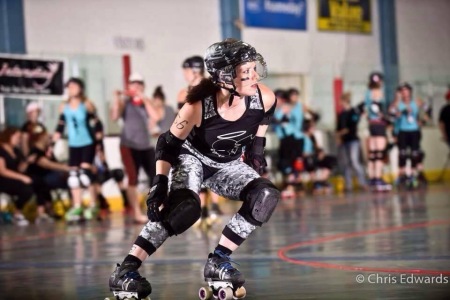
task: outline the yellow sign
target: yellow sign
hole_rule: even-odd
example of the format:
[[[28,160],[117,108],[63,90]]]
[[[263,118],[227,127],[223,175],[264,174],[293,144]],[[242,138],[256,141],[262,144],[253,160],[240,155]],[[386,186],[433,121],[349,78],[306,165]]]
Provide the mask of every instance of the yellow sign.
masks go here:
[[[317,0],[318,4],[318,29],[322,31],[350,32],[357,33],[371,33],[372,26],[371,21],[371,0]]]

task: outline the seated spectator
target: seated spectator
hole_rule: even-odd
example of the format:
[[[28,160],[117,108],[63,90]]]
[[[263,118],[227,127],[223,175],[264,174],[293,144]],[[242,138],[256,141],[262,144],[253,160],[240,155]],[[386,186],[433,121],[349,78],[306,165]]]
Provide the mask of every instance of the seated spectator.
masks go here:
[[[31,148],[29,157],[33,157],[33,161],[29,166],[26,173],[33,179],[33,187],[36,194],[37,205],[38,205],[37,211],[38,215],[35,223],[47,222],[52,220],[47,213],[50,209],[52,200],[51,194],[51,190],[58,189],[68,189],[67,182],[68,173],[71,169],[68,165],[60,163],[53,159],[47,155],[51,139],[47,132],[43,130],[43,132],[32,133],[30,136],[30,142]]]
[[[22,134],[21,141],[21,148],[22,152],[26,157],[29,153],[30,149],[30,135],[34,132],[42,132],[46,130],[45,126],[39,121],[41,112],[40,106],[37,102],[33,101],[28,104],[26,108],[27,121],[23,125],[21,129]]]
[[[31,178],[23,173],[28,166],[28,163],[19,149],[17,148],[20,143],[21,134],[19,129],[10,127],[4,130],[0,135],[0,193],[5,193],[14,197],[16,209],[13,220],[18,226],[27,226],[29,222],[22,213],[23,208],[33,195],[32,180]]]

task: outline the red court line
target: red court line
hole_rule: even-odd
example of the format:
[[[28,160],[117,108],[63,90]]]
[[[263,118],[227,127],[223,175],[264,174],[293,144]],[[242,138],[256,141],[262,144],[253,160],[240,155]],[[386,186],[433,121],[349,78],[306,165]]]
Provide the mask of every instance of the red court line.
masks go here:
[[[424,227],[450,224],[450,220],[435,220],[437,221],[432,221],[384,228],[358,232],[344,233],[297,243],[281,248],[278,252],[279,258],[290,263],[318,268],[336,269],[350,271],[373,272],[402,273],[409,273],[433,275],[450,275],[450,271],[414,269],[386,268],[367,267],[361,266],[363,267],[327,263],[316,261],[306,261],[289,258],[285,253],[291,250],[311,245],[315,245],[342,239],[347,239],[375,234],[399,231]]]

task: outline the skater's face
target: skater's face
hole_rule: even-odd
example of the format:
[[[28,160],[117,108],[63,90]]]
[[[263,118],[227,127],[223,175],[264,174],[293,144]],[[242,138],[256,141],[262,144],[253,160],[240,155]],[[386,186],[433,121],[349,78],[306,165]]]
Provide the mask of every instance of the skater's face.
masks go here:
[[[243,96],[251,96],[256,94],[257,88],[257,83],[259,79],[259,76],[256,69],[256,62],[246,62],[236,67],[236,78],[234,79],[234,83],[236,87],[236,91]]]
[[[401,90],[401,95],[403,99],[408,101],[409,99],[410,101],[411,94],[410,90],[408,88],[404,87]]]
[[[191,84],[196,78],[196,72],[191,68],[183,68],[183,74],[185,81],[189,84]]]
[[[136,82],[130,82],[128,86],[129,91],[133,93],[134,94],[143,94],[145,89],[145,85],[141,82],[134,81]]]
[[[70,82],[67,86],[67,90],[69,97],[79,97],[82,93],[82,91],[81,86],[74,82]]]
[[[28,117],[28,121],[29,120],[32,122],[37,122],[40,114],[40,109],[36,109],[31,111],[27,113]]]

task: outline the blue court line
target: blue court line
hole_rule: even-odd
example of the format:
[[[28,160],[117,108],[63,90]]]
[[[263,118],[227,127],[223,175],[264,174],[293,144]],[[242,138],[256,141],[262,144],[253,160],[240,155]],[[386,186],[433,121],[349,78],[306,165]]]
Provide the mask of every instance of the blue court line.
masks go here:
[[[447,256],[330,256],[308,257],[297,255],[289,255],[290,258],[300,259],[304,261],[417,261],[450,260],[450,256],[446,255]],[[4,262],[0,263],[0,269],[6,270],[4,269],[45,268],[59,268],[81,266],[114,266],[118,261],[87,260],[76,262],[67,261],[37,262]],[[164,264],[188,264],[197,263],[204,264],[207,258],[197,259],[171,258],[167,258],[165,259],[151,259],[144,264],[166,265]],[[246,263],[250,262],[271,262],[281,260],[276,256],[256,257],[247,256],[243,257],[238,257],[236,261],[241,261]]]

